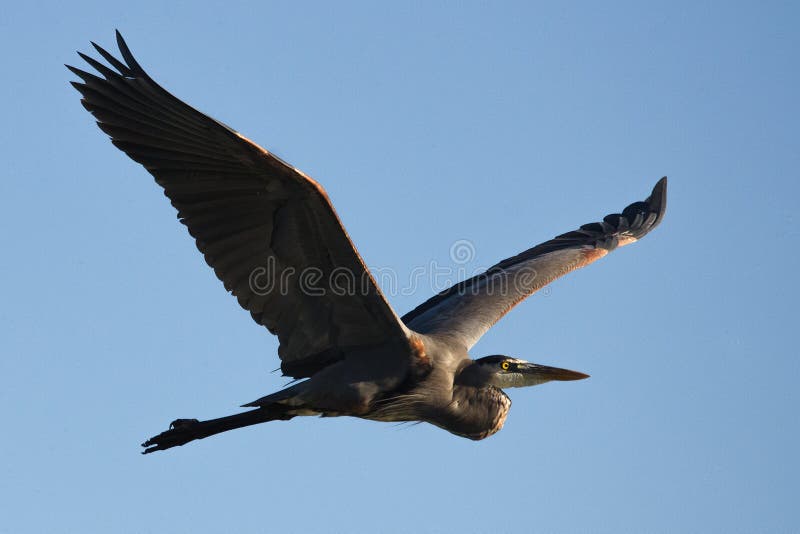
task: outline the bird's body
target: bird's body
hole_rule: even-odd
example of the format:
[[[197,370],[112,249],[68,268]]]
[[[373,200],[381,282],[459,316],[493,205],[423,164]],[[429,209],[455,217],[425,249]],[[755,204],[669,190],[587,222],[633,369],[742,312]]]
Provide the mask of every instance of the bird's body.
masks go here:
[[[412,334],[411,351],[388,357],[384,354],[369,353],[337,363],[307,380],[287,390],[263,398],[245,405],[249,407],[269,407],[277,398],[284,404],[296,403],[304,414],[317,414],[327,416],[349,415],[377,421],[392,422],[424,421],[446,429],[455,434],[472,439],[482,439],[500,430],[510,407],[510,399],[498,388],[483,384],[460,383],[457,378],[465,368],[474,363],[466,351],[457,351],[431,337]],[[372,363],[387,360],[410,362],[406,369],[389,369]],[[464,411],[465,406],[473,408]]]
[[[178,100],[151,79],[133,57],[120,35],[116,35],[124,63],[94,44],[113,69],[85,55],[81,55],[102,77],[69,66],[84,82],[72,84],[83,94],[82,102],[115,145],[144,166],[161,185],[210,266],[256,322],[278,336],[282,372],[301,381],[245,405],[249,411],[213,420],[178,419],[166,431],[145,442],[146,453],[164,449],[239,427],[307,415],[348,416],[387,422],[423,421],[457,434],[478,441],[501,430],[512,402],[502,389],[535,385],[554,380],[577,380],[588,376],[578,372],[538,365],[499,354],[473,360],[468,352],[478,339],[515,305],[554,280],[644,236],[662,220],[666,206],[666,178],[659,181],[648,199],[630,205],[622,211],[536,246],[440,293],[400,318],[391,308],[344,230],[324,190],[317,182],[231,129]]]

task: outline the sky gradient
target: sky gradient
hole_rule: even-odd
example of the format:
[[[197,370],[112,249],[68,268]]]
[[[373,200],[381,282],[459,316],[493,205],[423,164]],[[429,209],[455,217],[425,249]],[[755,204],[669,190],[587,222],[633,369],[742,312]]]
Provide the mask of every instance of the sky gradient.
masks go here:
[[[800,439],[797,347],[799,149],[798,64],[800,10],[791,2],[546,3],[160,2],[13,3],[1,8],[0,39],[5,69],[0,149],[4,161],[0,322],[0,532],[274,532],[421,533],[458,532],[797,532],[800,528]],[[90,39],[112,50],[117,27],[144,68],[169,91],[274,152],[322,182],[366,262],[408,281],[415,269],[442,266],[458,277],[642,200],[660,176],[669,175],[669,205],[663,224],[641,241],[563,279],[521,305],[490,331],[471,352],[474,357],[499,353],[586,372],[591,379],[509,391],[514,404],[504,430],[487,440],[473,443],[427,425],[392,425],[349,419],[301,418],[243,429],[144,458],[138,444],[178,417],[218,417],[288,382],[278,375],[277,340],[253,322],[215,278],[149,174],[112,146],[83,109],[64,63],[83,66],[74,51],[91,52]],[[383,287],[401,315],[440,289],[441,280],[404,291]],[[450,249],[461,239],[474,248],[468,262],[453,261]]]

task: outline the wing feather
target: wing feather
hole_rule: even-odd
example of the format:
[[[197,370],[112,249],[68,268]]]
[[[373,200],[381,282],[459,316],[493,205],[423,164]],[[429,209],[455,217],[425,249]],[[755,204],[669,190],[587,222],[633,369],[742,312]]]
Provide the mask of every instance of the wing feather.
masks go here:
[[[67,66],[82,81],[71,83],[82,95],[82,105],[95,116],[99,127],[110,137],[113,144],[147,169],[163,189],[209,265],[227,289],[235,295],[240,305],[249,311],[254,320],[279,337],[283,373],[300,379],[344,357],[346,348],[406,340],[406,330],[378,288],[348,236],[321,185],[225,125],[192,108],[163,89],[140,66],[117,31],[117,42],[123,62],[95,43],[91,43],[110,67],[87,55],[78,53],[99,75]],[[360,282],[356,293],[343,294],[332,286],[333,274],[345,271]],[[318,274],[313,291],[302,285],[301,275],[311,270]],[[295,273],[294,277],[278,280],[285,273]],[[254,273],[263,276],[256,285]]]
[[[402,319],[409,328],[423,334],[443,336],[469,349],[499,320],[518,303],[561,276],[594,262],[619,247],[634,242],[644,236],[659,224],[665,213],[667,180],[664,176],[655,186],[650,196],[644,201],[631,204],[620,213],[606,216],[603,221],[584,225],[577,230],[563,234],[512,257],[502,261],[481,274],[461,282],[438,294],[405,315]]]

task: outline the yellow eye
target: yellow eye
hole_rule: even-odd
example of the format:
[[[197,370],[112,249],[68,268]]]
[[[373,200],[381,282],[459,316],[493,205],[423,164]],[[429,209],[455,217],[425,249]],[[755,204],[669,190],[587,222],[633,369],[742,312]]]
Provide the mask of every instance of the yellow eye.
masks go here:
[[[508,361],[505,361],[501,363],[501,369],[505,371],[507,371],[510,367],[510,365]]]

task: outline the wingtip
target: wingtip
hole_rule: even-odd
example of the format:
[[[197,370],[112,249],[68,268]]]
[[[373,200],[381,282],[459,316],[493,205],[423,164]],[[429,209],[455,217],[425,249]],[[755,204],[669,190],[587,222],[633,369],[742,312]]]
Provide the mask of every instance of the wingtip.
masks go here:
[[[657,218],[652,227],[654,227],[658,224],[665,214],[667,203],[667,188],[668,180],[666,176],[664,176],[656,183],[647,201],[657,215]]]
[[[79,69],[73,66],[68,64],[64,64],[65,67],[76,76],[80,77],[83,72]],[[79,82],[76,82],[70,79],[69,83],[74,87],[80,91],[83,84]]]
[[[119,30],[115,30],[116,40],[120,53],[130,69],[139,75],[146,76],[144,69],[140,65],[134,57],[129,48],[125,40]]]
[[[656,193],[656,192],[665,193],[667,188],[668,180],[667,176],[663,176],[662,178],[658,180],[653,189],[653,192]]]

